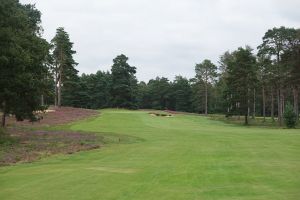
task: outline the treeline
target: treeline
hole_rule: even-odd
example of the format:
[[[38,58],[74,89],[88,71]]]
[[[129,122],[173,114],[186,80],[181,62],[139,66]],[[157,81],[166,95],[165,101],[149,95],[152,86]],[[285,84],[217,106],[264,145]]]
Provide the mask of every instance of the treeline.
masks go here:
[[[293,107],[293,111],[298,119],[299,112],[300,63],[300,29],[280,27],[268,30],[263,37],[263,42],[258,47],[256,56],[251,47],[247,46],[231,52],[228,51],[221,55],[217,66],[209,60],[205,60],[195,66],[195,78],[189,79],[177,75],[173,81],[171,81],[164,77],[157,77],[147,82],[138,82],[135,76],[136,68],[131,66],[127,63],[128,59],[124,54],[114,58],[111,72],[103,72],[99,71],[95,74],[85,75],[79,76],[77,93],[72,99],[77,99],[77,104],[73,104],[65,101],[66,105],[88,108],[101,108],[110,107],[154,109],[183,111],[207,114],[210,113],[223,113],[229,116],[236,115],[245,117],[245,122],[247,125],[249,115],[254,119],[256,115],[265,117],[270,116],[273,120],[277,119],[281,126],[283,122],[283,116],[286,106]]]
[[[40,17],[41,13],[32,5],[22,5],[16,0],[7,0],[0,3],[0,62],[1,66],[0,81],[0,108],[2,112],[2,126],[5,126],[5,115],[14,114],[18,120],[28,119],[36,120],[34,111],[46,109],[45,105],[68,106],[96,109],[110,107],[136,109],[151,109],[172,110],[207,114],[212,113],[222,113],[228,116],[245,116],[245,121],[247,125],[249,116],[269,116],[281,125],[286,107],[292,108],[292,111],[298,119],[299,113],[300,61],[300,29],[281,27],[268,30],[262,38],[262,44],[257,47],[257,55],[250,46],[241,47],[233,51],[228,51],[221,55],[217,65],[206,59],[194,66],[195,72],[194,78],[188,79],[182,76],[177,76],[171,81],[164,77],[157,77],[146,82],[139,82],[136,77],[136,67],[130,65],[126,56],[122,54],[113,59],[111,71],[99,71],[94,74],[86,74],[78,75],[76,68],[77,64],[73,57],[76,52],[73,47],[69,34],[61,27],[57,29],[55,37],[49,43],[41,37],[42,30]]]

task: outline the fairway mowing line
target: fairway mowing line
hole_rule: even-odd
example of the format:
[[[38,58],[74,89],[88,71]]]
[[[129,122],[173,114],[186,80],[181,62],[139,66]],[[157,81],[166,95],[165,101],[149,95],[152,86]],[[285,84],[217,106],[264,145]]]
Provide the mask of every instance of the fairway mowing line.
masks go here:
[[[119,168],[103,167],[89,167],[91,168],[86,168],[84,169],[92,170],[101,171],[115,173],[120,173],[129,174],[137,172],[137,170],[135,169],[123,169]]]

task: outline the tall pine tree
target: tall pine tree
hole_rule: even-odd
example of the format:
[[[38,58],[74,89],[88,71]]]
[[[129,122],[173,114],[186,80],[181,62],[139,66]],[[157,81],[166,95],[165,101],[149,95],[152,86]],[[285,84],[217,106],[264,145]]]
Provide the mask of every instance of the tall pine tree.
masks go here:
[[[73,50],[73,43],[70,41],[69,34],[61,27],[57,29],[55,37],[51,41],[53,49],[53,71],[55,82],[55,106],[61,106],[62,104],[70,106],[75,106],[77,102],[76,101],[76,92],[78,91],[79,83],[79,79],[77,74],[78,72],[74,67],[78,64],[73,60],[73,55],[77,52]]]
[[[205,93],[205,115],[209,114],[208,113],[208,90],[209,84],[210,84],[214,81],[217,76],[217,68],[211,61],[206,59],[202,63],[198,64],[196,64],[195,70],[197,79],[202,81],[204,83]]]

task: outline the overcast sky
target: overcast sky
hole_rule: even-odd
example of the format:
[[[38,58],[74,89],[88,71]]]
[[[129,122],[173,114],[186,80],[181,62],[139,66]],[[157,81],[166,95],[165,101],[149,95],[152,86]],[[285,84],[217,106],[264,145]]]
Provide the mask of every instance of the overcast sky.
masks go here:
[[[94,73],[99,70],[110,70],[113,58],[120,54],[124,54],[129,57],[129,64],[136,66],[138,79],[146,81],[157,76],[163,76],[172,80],[176,74],[190,78],[194,76],[194,65],[205,59],[210,59],[217,64],[220,55],[227,50],[234,50],[240,46],[249,45],[254,48],[258,46],[264,33],[270,28],[281,26],[300,28],[300,0],[294,0],[21,0],[20,3],[35,3],[37,8],[42,12],[42,23],[44,30],[44,37],[49,41],[53,38],[57,27],[64,27],[70,35],[71,40],[74,44],[74,48],[77,52],[75,59],[79,64],[77,68],[81,73]]]

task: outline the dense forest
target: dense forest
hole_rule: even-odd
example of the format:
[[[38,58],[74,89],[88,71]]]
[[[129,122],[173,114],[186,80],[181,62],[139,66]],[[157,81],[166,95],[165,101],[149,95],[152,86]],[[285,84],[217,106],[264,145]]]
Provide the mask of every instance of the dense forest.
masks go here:
[[[73,43],[65,29],[59,26],[53,39],[49,42],[42,38],[41,13],[32,5],[22,5],[16,0],[1,1],[0,8],[0,103],[0,108],[3,114],[1,126],[5,126],[5,115],[14,114],[18,120],[28,119],[35,120],[34,111],[46,109],[47,105],[69,106],[94,109],[107,108],[149,109],[170,110],[208,114],[213,113],[221,113],[227,116],[245,116],[245,121],[247,125],[249,116],[254,118],[257,116],[270,117],[281,125],[286,108],[292,107],[292,111],[299,117],[300,62],[300,29],[281,26],[270,29],[263,35],[261,44],[256,49],[246,46],[230,51],[225,52],[220,56],[218,64],[206,59],[191,67],[195,69],[195,77],[189,80],[180,74],[172,80],[157,76],[147,82],[138,81],[135,75],[137,68],[131,65],[128,57],[122,54],[115,57],[112,62],[111,71],[99,71],[94,74],[85,74],[79,75],[76,69],[77,64],[73,57],[76,52],[73,47]]]

